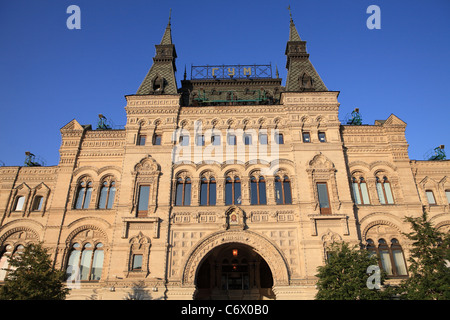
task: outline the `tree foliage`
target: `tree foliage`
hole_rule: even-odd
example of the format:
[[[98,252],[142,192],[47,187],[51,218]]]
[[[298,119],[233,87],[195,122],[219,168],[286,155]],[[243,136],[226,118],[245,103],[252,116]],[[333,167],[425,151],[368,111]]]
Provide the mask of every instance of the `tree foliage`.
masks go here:
[[[348,243],[343,242],[341,243],[333,243],[330,247],[328,253],[328,260],[326,265],[318,267],[318,272],[317,276],[319,279],[317,283],[318,291],[316,295],[316,299],[321,300],[368,300],[383,299],[387,297],[387,293],[383,290],[371,289],[367,286],[367,281],[370,275],[367,272],[367,268],[372,265],[379,266],[376,257],[371,256],[366,250],[362,250],[357,247],[351,248]],[[380,284],[383,285],[385,276],[381,271],[380,280]]]
[[[48,250],[40,244],[29,244],[24,247],[23,252],[16,254],[9,258],[9,266],[8,273],[3,286],[0,289],[0,299],[7,300],[64,300],[69,291],[65,286],[65,275],[63,271],[58,271],[53,268]]]
[[[438,231],[431,223],[428,219],[426,211],[418,218],[408,217],[404,220],[410,223],[412,232],[404,234],[408,239],[412,241],[412,248],[410,252],[409,265],[409,278],[401,283],[399,290],[400,298],[411,300],[430,300],[450,299],[450,268],[449,264],[450,258],[450,235]]]

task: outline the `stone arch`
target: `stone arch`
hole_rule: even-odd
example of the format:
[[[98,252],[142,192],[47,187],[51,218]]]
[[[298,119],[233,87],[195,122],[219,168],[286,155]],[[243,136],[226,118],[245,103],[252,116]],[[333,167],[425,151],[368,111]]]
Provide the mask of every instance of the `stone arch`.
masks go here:
[[[254,232],[246,230],[229,230],[227,231],[219,231],[212,234],[207,237],[194,246],[188,254],[184,264],[181,281],[183,286],[194,286],[199,267],[204,259],[211,250],[221,245],[231,243],[237,243],[246,245],[254,249],[268,264],[273,276],[274,285],[289,285],[289,268],[285,258],[281,250],[274,244],[266,238]]]

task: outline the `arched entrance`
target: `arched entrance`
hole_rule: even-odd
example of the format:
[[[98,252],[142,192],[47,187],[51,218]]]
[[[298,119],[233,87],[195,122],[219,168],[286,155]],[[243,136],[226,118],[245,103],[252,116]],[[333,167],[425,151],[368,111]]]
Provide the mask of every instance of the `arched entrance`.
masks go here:
[[[272,289],[274,283],[272,273],[266,261],[250,246],[240,243],[228,243],[218,246],[210,251],[199,266],[195,283],[197,288],[195,299],[234,299],[256,300],[263,299],[275,299]]]

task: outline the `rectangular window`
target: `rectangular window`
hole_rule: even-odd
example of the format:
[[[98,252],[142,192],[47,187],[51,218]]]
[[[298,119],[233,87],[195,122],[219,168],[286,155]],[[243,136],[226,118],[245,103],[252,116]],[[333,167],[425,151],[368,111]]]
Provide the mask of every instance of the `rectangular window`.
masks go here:
[[[265,145],[269,144],[268,143],[268,138],[267,134],[260,134],[259,137],[260,144]]]
[[[139,187],[139,191],[138,208],[138,216],[146,216],[148,212],[149,196],[149,194],[150,186],[146,186],[144,185]]]
[[[139,135],[138,139],[137,144],[138,145],[142,146],[145,145],[146,139],[146,135]]]
[[[244,137],[244,144],[247,145],[251,145],[252,143],[252,136],[249,134],[245,134]]]
[[[132,270],[142,270],[142,266],[143,256],[142,254],[135,254],[134,256],[133,254],[132,266]]]
[[[156,134],[155,134],[153,138],[153,145],[161,145],[161,143],[162,135]]]
[[[431,205],[435,205],[436,203],[433,192],[430,190],[426,190],[427,199],[429,204]]]
[[[198,146],[204,146],[205,144],[205,139],[204,135],[197,135],[196,140],[197,147]]]
[[[320,132],[318,133],[319,141],[322,142],[326,142],[325,132],[324,134],[324,132]]]
[[[450,190],[447,190],[445,191],[448,203],[450,204]]]
[[[187,135],[181,135],[179,141],[181,146],[188,146],[189,144],[189,136]]]
[[[309,143],[311,142],[310,137],[310,133],[308,132],[303,132],[302,134],[303,142],[305,143]]]
[[[229,145],[236,145],[236,137],[235,135],[231,135],[231,134],[227,136],[227,141]]]
[[[220,139],[220,135],[212,135],[211,137],[211,141],[212,145],[218,146],[218,144],[219,146],[221,142]]]
[[[22,197],[18,197],[18,200],[17,198],[16,203],[14,211],[22,211],[24,206],[25,198],[24,196],[20,196]]]
[[[279,133],[276,133],[275,136],[275,142],[278,144],[284,144],[284,139],[283,134]]]
[[[332,212],[331,211],[328,194],[327,183],[323,182],[324,183],[317,183],[317,189],[319,201],[320,208],[320,212],[323,214],[329,214]]]

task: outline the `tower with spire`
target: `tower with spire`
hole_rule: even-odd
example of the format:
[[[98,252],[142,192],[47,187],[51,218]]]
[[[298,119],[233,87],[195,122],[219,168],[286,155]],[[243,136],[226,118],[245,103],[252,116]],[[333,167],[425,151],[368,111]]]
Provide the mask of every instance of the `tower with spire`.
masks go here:
[[[286,67],[288,71],[287,76],[285,90],[287,92],[321,91],[329,91],[325,85],[309,59],[309,55],[306,50],[306,41],[302,41],[295,26],[291,12],[290,13],[290,20],[289,39],[287,43],[285,53],[287,57]]]
[[[155,45],[156,50],[156,54],[153,60],[153,64],[139,88],[136,94],[141,95],[177,94],[177,87],[175,74],[176,70],[176,66],[175,61],[177,57],[175,46],[172,42],[171,27],[171,15],[169,15],[169,20],[161,41],[159,45]]]

